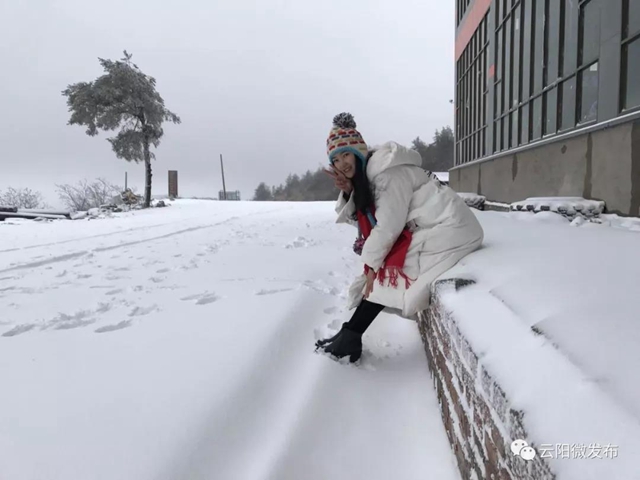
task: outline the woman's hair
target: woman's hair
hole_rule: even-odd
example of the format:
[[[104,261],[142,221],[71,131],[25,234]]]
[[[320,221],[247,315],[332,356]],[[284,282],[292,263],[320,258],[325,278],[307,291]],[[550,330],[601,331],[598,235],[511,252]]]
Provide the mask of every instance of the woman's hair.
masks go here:
[[[366,169],[365,167],[374,152],[370,151],[367,156],[366,162],[363,162],[356,156],[356,169],[355,174],[352,180],[353,186],[354,203],[355,203],[356,210],[365,214],[367,209],[374,205],[374,195],[369,181],[366,174]]]

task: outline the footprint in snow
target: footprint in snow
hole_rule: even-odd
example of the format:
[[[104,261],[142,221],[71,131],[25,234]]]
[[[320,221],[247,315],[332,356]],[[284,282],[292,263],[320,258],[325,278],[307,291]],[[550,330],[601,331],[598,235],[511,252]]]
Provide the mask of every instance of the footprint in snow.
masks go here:
[[[140,307],[138,306],[133,308],[128,315],[131,317],[138,316],[143,316],[159,310],[156,304],[148,307]]]
[[[57,324],[52,328],[55,330],[68,330],[76,328],[84,327],[95,323],[96,319],[89,319],[85,320],[79,319],[75,319],[77,320],[72,320],[68,322],[65,322]]]
[[[95,330],[95,333],[104,333],[111,332],[123,329],[131,326],[133,322],[131,321],[133,320],[126,320],[120,322],[116,324],[108,325],[101,327]]]
[[[217,294],[213,293],[204,293],[202,294],[196,294],[181,298],[182,301],[189,301],[196,300],[195,305],[205,305],[213,303],[221,299]]]
[[[55,330],[65,330],[87,326],[95,322],[95,318],[92,318],[94,312],[87,310],[80,310],[75,313],[70,315],[69,314],[61,313],[47,322],[42,328],[44,330],[51,328]]]
[[[295,239],[290,243],[286,245],[285,246],[286,249],[293,249],[309,247],[317,245],[316,244],[316,242],[312,240],[308,239],[304,237],[298,237]]]
[[[165,281],[166,279],[166,277],[151,277],[149,280],[154,283],[161,283]]]
[[[35,328],[37,324],[22,324],[16,326],[10,330],[9,330],[1,335],[4,337],[11,337],[19,335],[27,332]]]
[[[118,294],[123,292],[123,290],[121,289],[113,289],[115,290],[111,290],[105,293],[105,295],[109,295],[109,296]]]
[[[111,310],[113,306],[112,304],[108,303],[99,303],[98,306],[97,310],[96,308],[96,313],[105,313]]]
[[[330,324],[329,322],[328,327],[336,331],[341,329],[342,327],[343,321],[340,319],[334,319]]]
[[[157,270],[156,273],[161,274],[169,272],[171,270],[168,268],[162,268],[164,269]]]
[[[329,315],[331,315],[339,312],[339,308],[334,306],[335,307],[330,307],[323,310],[323,313]]]
[[[87,279],[92,277],[92,275],[90,274],[81,274],[83,275],[79,275],[75,278],[80,279]]]
[[[129,279],[131,277],[127,277],[115,275],[107,275],[103,278],[108,281],[113,281],[125,279]]]

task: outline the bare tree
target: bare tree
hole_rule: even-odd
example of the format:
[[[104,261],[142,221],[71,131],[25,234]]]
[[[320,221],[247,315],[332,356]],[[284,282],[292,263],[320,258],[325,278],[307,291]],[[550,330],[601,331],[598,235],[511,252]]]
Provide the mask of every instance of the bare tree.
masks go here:
[[[156,89],[156,79],[142,72],[131,60],[132,55],[124,51],[125,57],[118,61],[99,59],[105,73],[92,82],[81,82],[70,85],[62,92],[67,98],[67,104],[71,113],[69,124],[87,127],[86,133],[91,136],[97,135],[99,130],[108,131],[119,129],[117,135],[108,139],[117,157],[130,161],[145,163],[145,209],[151,205],[152,170],[151,161],[155,156],[150,147],[157,148],[164,134],[162,126],[164,122],[181,123],[180,118],[165,107],[163,99]]]
[[[60,200],[70,209],[76,211],[86,211],[92,208],[97,208],[103,205],[111,203],[114,197],[121,193],[122,188],[109,182],[103,178],[98,178],[91,183],[86,179],[79,182],[75,185],[66,184],[56,185],[58,195]]]
[[[4,206],[15,207],[23,209],[43,209],[48,207],[43,200],[42,194],[40,192],[34,191],[28,188],[17,189],[10,186],[5,192],[0,191],[0,205]]]

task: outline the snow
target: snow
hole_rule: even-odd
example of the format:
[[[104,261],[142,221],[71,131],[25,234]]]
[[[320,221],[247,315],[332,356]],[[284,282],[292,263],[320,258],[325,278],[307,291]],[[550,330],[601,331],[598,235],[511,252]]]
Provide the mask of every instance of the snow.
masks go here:
[[[448,184],[449,182],[449,173],[448,171],[446,172],[433,172],[440,181]]]
[[[579,197],[537,197],[510,204],[513,210],[532,210],[536,212],[544,210],[565,213],[569,215],[574,215],[579,212],[587,214],[596,215],[604,212],[605,204],[603,201],[589,200]]]
[[[465,202],[468,206],[478,208],[482,206],[486,202],[486,197],[474,193],[464,192],[456,192],[461,198],[465,200]]]
[[[584,460],[549,460],[559,479],[640,479],[637,461],[640,444],[640,385],[636,380],[640,366],[640,336],[638,282],[640,275],[640,256],[636,254],[640,236],[632,230],[589,223],[574,229],[566,218],[550,212],[535,214],[491,212],[480,212],[479,216],[486,233],[484,248],[464,259],[444,276],[474,279],[476,283],[457,292],[443,292],[442,302],[452,312],[463,334],[480,357],[480,362],[502,387],[512,402],[511,408],[523,410],[527,431],[536,447],[545,444],[614,445],[620,448],[616,459]]]
[[[351,249],[353,228],[336,225],[332,203],[278,203],[178,200],[168,208],[114,214],[105,218],[45,222],[11,219],[0,223],[0,346],[0,478],[13,480],[104,479],[279,479],[457,479],[459,474],[443,426],[416,323],[382,313],[364,337],[365,350],[360,366],[342,365],[312,351],[316,339],[333,333],[350,315],[344,310],[346,287],[361,267]]]

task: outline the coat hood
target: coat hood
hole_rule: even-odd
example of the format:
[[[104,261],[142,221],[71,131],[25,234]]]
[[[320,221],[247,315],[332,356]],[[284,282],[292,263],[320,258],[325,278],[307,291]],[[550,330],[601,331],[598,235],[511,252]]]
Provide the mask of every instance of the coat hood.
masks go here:
[[[380,174],[390,168],[401,165],[409,165],[422,166],[422,159],[420,155],[417,151],[409,149],[395,142],[388,142],[375,150],[367,164],[367,178],[371,181]]]

